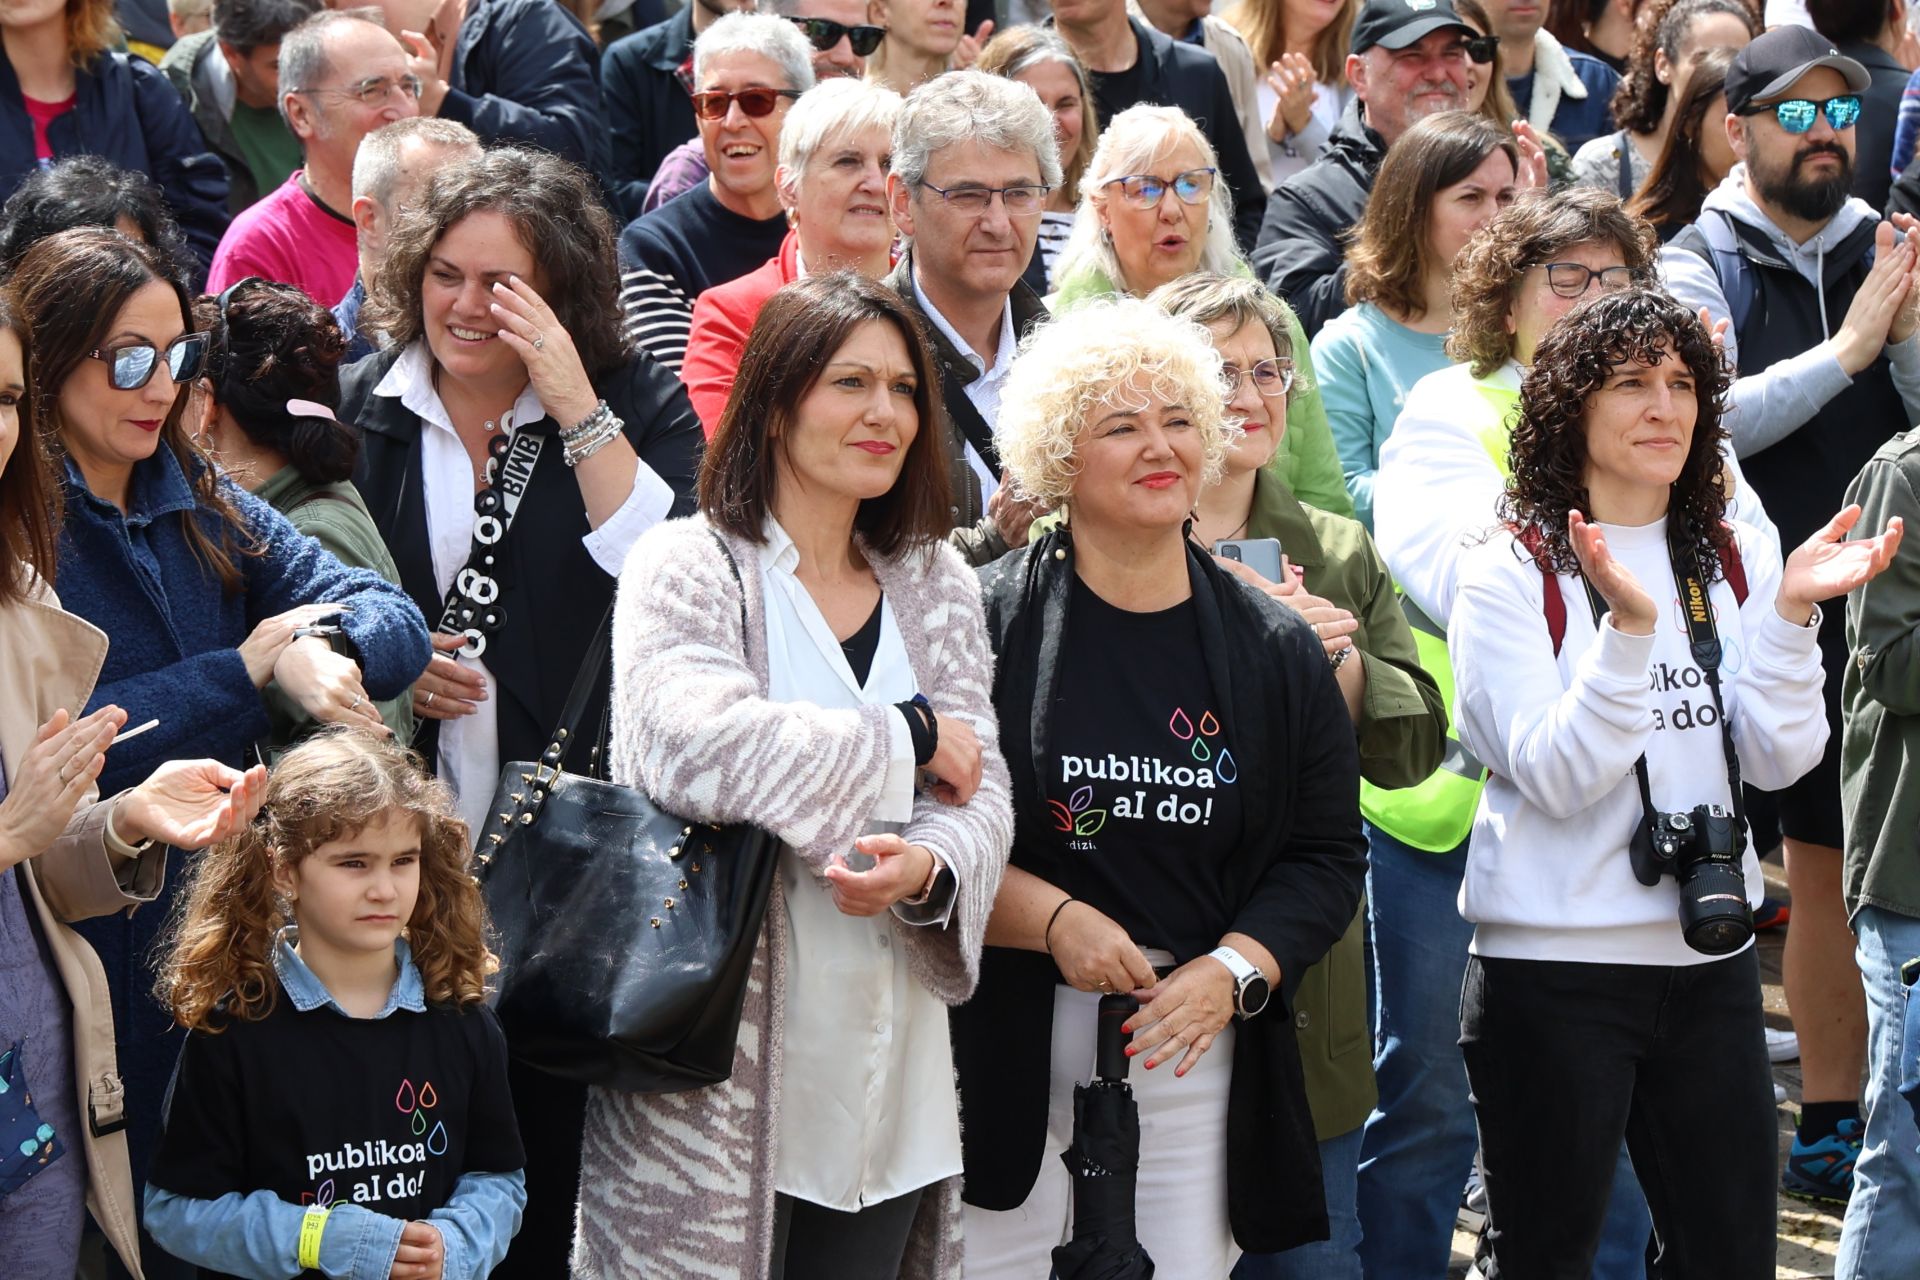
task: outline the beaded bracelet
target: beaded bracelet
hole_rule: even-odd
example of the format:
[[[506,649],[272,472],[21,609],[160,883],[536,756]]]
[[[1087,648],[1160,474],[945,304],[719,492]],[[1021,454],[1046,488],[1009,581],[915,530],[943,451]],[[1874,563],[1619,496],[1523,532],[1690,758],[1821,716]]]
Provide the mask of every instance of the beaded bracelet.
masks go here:
[[[560,434],[565,461],[569,467],[577,467],[622,434],[625,425],[612,411],[606,401],[601,400],[593,411],[572,428],[563,429]]]

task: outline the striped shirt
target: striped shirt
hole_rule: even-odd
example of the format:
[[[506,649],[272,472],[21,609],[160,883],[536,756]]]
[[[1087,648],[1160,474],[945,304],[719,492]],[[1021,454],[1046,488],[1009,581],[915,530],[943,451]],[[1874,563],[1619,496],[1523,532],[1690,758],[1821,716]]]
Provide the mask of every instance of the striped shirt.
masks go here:
[[[1074,227],[1076,211],[1047,211],[1042,213],[1038,234],[1038,243],[1047,279],[1051,288],[1055,279],[1056,265]]]
[[[784,213],[759,221],[728,210],[712,193],[711,183],[703,182],[665,205],[632,221],[621,234],[622,302],[627,335],[667,367],[678,372],[685,353],[694,302],[703,291],[752,272],[778,253],[788,227]]]

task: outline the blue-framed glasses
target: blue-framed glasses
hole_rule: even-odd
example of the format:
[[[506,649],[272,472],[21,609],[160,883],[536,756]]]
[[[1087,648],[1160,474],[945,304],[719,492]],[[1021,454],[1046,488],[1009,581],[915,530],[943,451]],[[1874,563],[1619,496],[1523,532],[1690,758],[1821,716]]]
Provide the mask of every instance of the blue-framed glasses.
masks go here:
[[[1805,134],[1812,128],[1819,113],[1824,112],[1829,125],[1837,132],[1854,127],[1860,118],[1863,102],[1859,95],[1849,94],[1832,97],[1820,103],[1809,99],[1790,99],[1771,104],[1770,108],[1783,130],[1792,135]],[[1757,109],[1763,111],[1769,108],[1764,106]]]
[[[1183,203],[1192,206],[1205,204],[1209,200],[1217,171],[1210,167],[1188,170],[1168,179],[1153,175],[1130,175],[1110,180],[1105,185],[1120,186],[1123,199],[1131,206],[1144,210],[1155,209],[1169,190]]]

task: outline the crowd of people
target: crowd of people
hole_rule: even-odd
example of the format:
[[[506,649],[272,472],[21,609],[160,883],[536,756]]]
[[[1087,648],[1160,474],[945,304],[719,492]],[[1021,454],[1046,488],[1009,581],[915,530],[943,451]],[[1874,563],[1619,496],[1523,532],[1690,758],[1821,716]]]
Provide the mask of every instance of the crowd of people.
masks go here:
[[[1772,1276],[1778,1190],[1842,1211],[1839,1276],[1903,1275],[1920,1222],[1911,976],[1919,966],[1920,549],[1902,542],[1920,507],[1920,45],[1898,0],[1367,0],[932,0],[12,0],[0,17],[0,1271],[20,1277],[1042,1279],[1103,1238],[1171,1280],[1440,1280],[1466,1206],[1484,1280]],[[699,830],[764,832],[776,862],[741,943],[742,996],[720,1028],[726,1079],[660,1092],[554,1055],[506,1015],[493,862],[517,859],[564,769]],[[1122,1215],[1093,1214],[1084,1131],[1109,1038],[1133,1067]],[[1755,930],[1781,926],[1792,1031],[1765,1026]],[[608,987],[646,1000],[673,972],[621,945],[592,957]],[[1783,1164],[1770,1062],[1798,1057],[1804,1089]],[[1759,859],[1778,854],[1791,905],[1765,898]],[[610,877],[636,849],[585,842]],[[600,947],[569,927],[535,947]]]

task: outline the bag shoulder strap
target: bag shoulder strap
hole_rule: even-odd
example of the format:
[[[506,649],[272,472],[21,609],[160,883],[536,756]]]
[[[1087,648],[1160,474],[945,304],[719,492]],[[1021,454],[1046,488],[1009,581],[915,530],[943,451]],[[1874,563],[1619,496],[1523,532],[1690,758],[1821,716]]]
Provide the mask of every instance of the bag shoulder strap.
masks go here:
[[[1537,527],[1530,526],[1514,532],[1524,548],[1530,552],[1543,577],[1543,613],[1547,622],[1554,655],[1558,657],[1563,646],[1567,625],[1567,613],[1564,598],[1558,587],[1557,577],[1540,559],[1544,544]],[[1730,543],[1721,560],[1722,572],[1736,599],[1736,605],[1745,606],[1749,593],[1749,585],[1736,543]]]
[[[1755,297],[1756,285],[1749,267],[1738,247],[1737,234],[1729,218],[1719,211],[1703,211],[1698,220],[1680,232],[1670,243],[1671,247],[1684,250],[1706,259],[1717,278],[1727,302],[1730,325],[1737,337],[1748,319]]]

